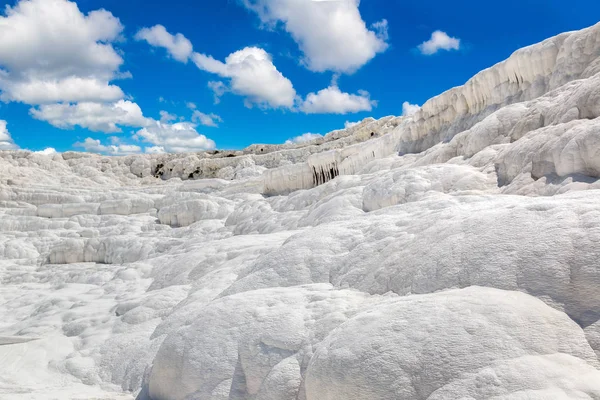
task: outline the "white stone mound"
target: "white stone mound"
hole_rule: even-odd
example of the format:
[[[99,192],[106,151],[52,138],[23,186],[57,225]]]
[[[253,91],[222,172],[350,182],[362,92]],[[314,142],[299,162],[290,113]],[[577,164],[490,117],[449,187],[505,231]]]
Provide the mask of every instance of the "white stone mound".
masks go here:
[[[517,51],[509,59],[479,73],[465,84],[432,98],[413,116],[371,119],[302,144],[254,145],[240,151],[110,157],[74,152],[43,154],[20,151],[0,151],[0,399],[274,400],[481,399],[599,399],[600,387],[600,24],[577,32],[566,33]]]

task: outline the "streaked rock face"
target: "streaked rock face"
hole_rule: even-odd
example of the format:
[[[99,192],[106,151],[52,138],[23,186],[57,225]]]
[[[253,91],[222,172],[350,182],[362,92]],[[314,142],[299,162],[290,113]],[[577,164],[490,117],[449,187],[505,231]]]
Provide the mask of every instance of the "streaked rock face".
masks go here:
[[[509,59],[478,74],[466,83],[430,100],[413,116],[372,119],[303,144],[254,145],[242,151],[113,157],[76,153],[43,155],[20,150],[0,153],[0,399],[131,399],[150,400],[225,399],[282,400],[503,398],[554,399],[599,399],[600,395],[600,24],[582,31],[567,33],[515,52]]]

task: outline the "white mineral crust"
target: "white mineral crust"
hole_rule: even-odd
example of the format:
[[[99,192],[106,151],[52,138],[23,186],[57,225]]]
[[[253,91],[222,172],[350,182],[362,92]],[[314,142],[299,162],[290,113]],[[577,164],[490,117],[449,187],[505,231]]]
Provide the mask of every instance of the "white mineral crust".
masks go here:
[[[509,59],[479,73],[465,84],[428,100],[414,116],[364,120],[356,125],[301,144],[253,145],[241,151],[112,157],[70,152],[44,155],[25,151],[0,151],[0,399],[277,400],[600,399],[600,24],[585,30],[567,33],[517,51]]]

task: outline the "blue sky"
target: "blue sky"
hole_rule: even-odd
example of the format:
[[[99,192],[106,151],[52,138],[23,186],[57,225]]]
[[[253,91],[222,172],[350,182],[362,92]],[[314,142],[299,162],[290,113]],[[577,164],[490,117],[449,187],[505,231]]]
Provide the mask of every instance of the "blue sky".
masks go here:
[[[514,50],[565,31],[581,29],[599,22],[600,4],[597,0],[556,0],[487,2],[466,0],[461,2],[392,0],[347,0],[338,1],[282,0],[151,1],[123,0],[25,0],[3,2],[0,26],[0,122],[0,147],[39,150],[51,147],[59,151],[84,150],[113,154],[190,151],[215,148],[239,149],[253,143],[280,143],[306,133],[323,134],[369,116],[402,115],[404,101],[418,106],[431,97],[462,83],[479,71],[508,57]],[[210,85],[224,90],[217,99]],[[430,46],[420,46],[439,31]]]

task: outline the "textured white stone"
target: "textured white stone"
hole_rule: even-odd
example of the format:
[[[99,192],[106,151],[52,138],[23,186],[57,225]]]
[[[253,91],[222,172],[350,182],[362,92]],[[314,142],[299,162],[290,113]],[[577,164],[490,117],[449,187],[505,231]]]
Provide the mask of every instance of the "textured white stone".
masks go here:
[[[522,377],[515,379],[515,368],[524,368],[519,359],[525,358],[530,366],[542,369],[548,356],[569,354],[574,357],[568,361],[586,360],[581,366],[587,374],[586,380],[580,379],[578,389],[565,385],[564,389],[575,391],[582,390],[590,399],[600,394],[600,371],[596,370],[600,364],[585,339],[581,328],[563,314],[526,295],[519,293],[472,287],[458,291],[450,291],[424,296],[412,296],[386,301],[353,317],[336,329],[319,344],[307,368],[305,385],[307,399],[429,399],[435,391],[456,395],[456,391],[447,387],[455,384],[464,394],[466,383],[460,380],[468,373],[483,376],[464,380],[480,380],[472,385],[479,390],[479,395],[496,392],[534,389],[555,392],[556,384],[548,378],[554,374],[557,382],[572,378],[569,368],[562,370],[555,367],[551,374],[533,373],[533,382]],[[495,376],[494,370],[501,367],[505,380]],[[449,398],[439,394],[433,398]]]
[[[592,399],[600,397],[600,24],[582,31],[567,33],[515,52],[510,58],[476,75],[468,83],[429,100],[414,116],[370,119],[302,144],[254,145],[239,151],[109,157],[80,153],[37,154],[26,151],[0,151],[0,398],[5,399],[271,400],[496,398],[501,399]]]

